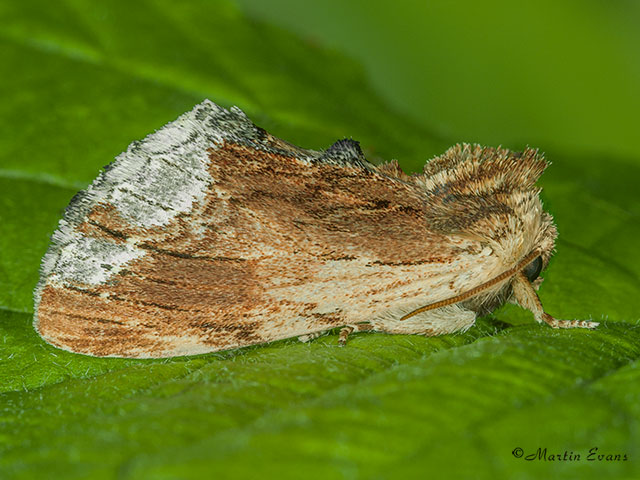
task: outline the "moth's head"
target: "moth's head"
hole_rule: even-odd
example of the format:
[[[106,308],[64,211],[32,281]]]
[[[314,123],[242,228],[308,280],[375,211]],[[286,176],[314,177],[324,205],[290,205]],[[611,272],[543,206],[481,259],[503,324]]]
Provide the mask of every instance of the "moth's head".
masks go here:
[[[523,272],[530,282],[537,282],[540,274],[547,266],[553,254],[557,235],[557,230],[552,217],[549,213],[543,210],[543,206],[539,196],[539,189],[529,192],[524,192],[516,197],[521,197],[524,201],[514,203],[513,208],[515,218],[513,222],[518,226],[512,230],[513,240],[501,242],[502,254],[512,266],[537,251],[535,258],[524,267]],[[522,234],[518,235],[519,230]]]
[[[402,319],[442,306],[463,302],[465,307],[478,312],[488,313],[501,304],[511,295],[511,280],[521,271],[534,286],[540,283],[539,275],[546,268],[553,253],[557,231],[551,215],[544,210],[540,197],[541,189],[535,185],[548,163],[536,150],[526,149],[522,152],[515,152],[505,149],[463,144],[454,146],[442,155],[431,160],[425,165],[424,174],[413,180],[424,189],[426,194],[425,219],[429,229],[443,234],[460,236],[474,241],[483,247],[489,247],[493,266],[482,274],[486,281],[451,298],[422,307],[406,315]]]

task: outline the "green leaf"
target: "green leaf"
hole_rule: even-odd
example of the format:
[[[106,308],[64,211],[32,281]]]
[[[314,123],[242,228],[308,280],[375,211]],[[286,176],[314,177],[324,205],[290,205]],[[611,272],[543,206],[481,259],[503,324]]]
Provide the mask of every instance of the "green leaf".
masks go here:
[[[38,0],[0,3],[0,52],[3,60],[0,150],[0,478],[130,479],[217,478],[423,478],[427,477],[522,478],[638,478],[637,457],[640,427],[640,329],[640,254],[636,246],[640,233],[640,199],[634,194],[640,171],[638,159],[547,153],[553,164],[542,178],[543,198],[561,230],[558,248],[540,292],[547,311],[561,318],[591,318],[604,322],[596,331],[556,331],[533,322],[529,313],[507,305],[464,334],[434,337],[364,334],[354,335],[346,348],[339,348],[334,334],[304,345],[293,339],[216,354],[163,360],[98,359],[64,352],[45,344],[32,329],[32,292],[49,238],[70,198],[127,146],[207,98],[226,106],[236,104],[265,129],[286,140],[310,148],[325,148],[340,137],[358,138],[370,159],[398,158],[407,170],[418,170],[425,161],[459,139],[443,140],[388,107],[373,91],[363,70],[350,59],[246,16],[227,1],[84,2],[68,0],[51,7]],[[568,452],[583,458],[571,461],[529,461],[511,454],[518,446],[528,455],[546,447],[548,455]],[[600,453],[627,455],[629,460],[586,460],[592,447]]]

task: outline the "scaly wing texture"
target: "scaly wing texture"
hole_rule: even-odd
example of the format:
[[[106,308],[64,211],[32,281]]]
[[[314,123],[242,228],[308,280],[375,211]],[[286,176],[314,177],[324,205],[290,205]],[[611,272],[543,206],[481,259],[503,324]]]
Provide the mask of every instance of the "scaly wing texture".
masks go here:
[[[203,353],[280,339],[361,321],[450,297],[483,282],[505,267],[484,241],[431,226],[429,198],[420,182],[388,167],[378,169],[365,160],[356,142],[343,139],[324,152],[300,149],[275,138],[251,123],[239,109],[225,110],[207,101],[140,142],[136,142],[71,202],[43,260],[40,282],[36,290],[35,326],[45,340],[64,349],[97,356],[160,357]]]

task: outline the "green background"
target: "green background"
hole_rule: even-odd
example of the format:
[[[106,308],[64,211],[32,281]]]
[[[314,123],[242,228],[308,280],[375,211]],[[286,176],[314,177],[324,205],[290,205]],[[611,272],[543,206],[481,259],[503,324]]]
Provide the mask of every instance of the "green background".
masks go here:
[[[288,1],[63,1],[23,0],[0,3],[0,420],[0,478],[138,479],[227,478],[638,478],[640,474],[640,307],[639,201],[640,157],[636,147],[640,106],[640,8],[635,1],[440,2]],[[338,138],[355,137],[372,161],[397,158],[406,171],[418,171],[426,160],[461,140],[520,149],[527,145],[539,147],[553,163],[541,179],[545,204],[556,219],[560,233],[557,249],[539,294],[548,312],[559,317],[601,320],[598,331],[556,331],[532,321],[530,314],[512,306],[504,307],[464,334],[433,338],[363,334],[353,336],[346,348],[339,348],[334,334],[305,345],[292,340],[217,354],[157,361],[88,358],[58,350],[43,343],[31,328],[32,292],[48,239],[69,199],[132,141],[169,122],[206,97],[225,106],[238,105],[258,124],[287,141],[309,148],[325,148]],[[550,454],[581,454],[580,461],[528,461],[511,453],[518,446],[528,455],[545,446]],[[602,454],[626,454],[628,461],[586,460],[590,448]]]

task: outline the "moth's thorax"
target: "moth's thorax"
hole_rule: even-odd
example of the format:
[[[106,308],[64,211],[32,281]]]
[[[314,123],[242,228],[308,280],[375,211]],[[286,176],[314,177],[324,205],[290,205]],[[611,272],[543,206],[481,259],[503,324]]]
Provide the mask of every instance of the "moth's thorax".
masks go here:
[[[538,249],[546,265],[552,253],[557,233],[551,215],[544,211],[535,182],[548,164],[535,150],[528,149],[523,152],[513,152],[505,149],[456,144],[443,155],[432,160],[426,164],[423,175],[417,176],[414,181],[423,187],[427,198],[428,210],[427,217],[432,227],[439,231],[456,232],[476,239],[490,247],[503,263],[502,267],[510,268],[533,250]]]

